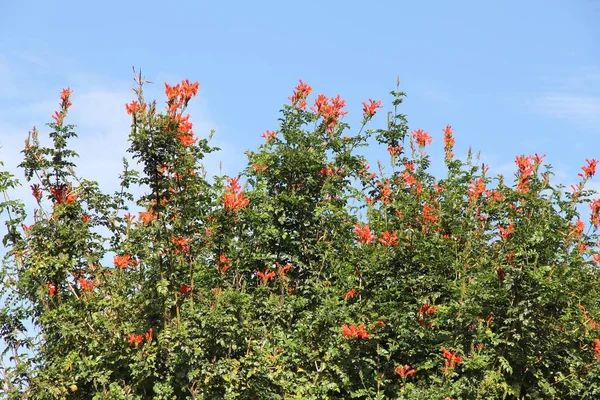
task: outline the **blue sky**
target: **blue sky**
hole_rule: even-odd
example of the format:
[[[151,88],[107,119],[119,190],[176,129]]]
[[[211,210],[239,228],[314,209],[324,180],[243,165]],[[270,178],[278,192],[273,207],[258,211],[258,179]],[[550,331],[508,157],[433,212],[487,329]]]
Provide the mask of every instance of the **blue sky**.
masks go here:
[[[464,155],[469,145],[480,151],[493,172],[513,172],[515,154],[547,153],[546,161],[555,166],[558,180],[572,184],[585,158],[600,158],[600,3],[593,0],[419,2],[399,1],[212,1],[104,1],[32,1],[0,2],[0,157],[11,171],[19,161],[23,140],[33,125],[43,128],[56,108],[60,89],[69,85],[74,91],[71,122],[79,125],[76,149],[81,152],[80,171],[86,177],[100,181],[107,188],[115,185],[130,125],[123,104],[133,98],[131,66],[139,67],[153,84],[148,93],[162,102],[163,81],[174,83],[183,78],[201,82],[199,95],[191,109],[196,135],[204,135],[216,128],[215,144],[224,150],[207,161],[209,170],[216,172],[221,161],[224,173],[235,174],[246,165],[243,152],[262,143],[261,132],[276,128],[278,111],[300,78],[312,85],[315,94],[340,95],[347,100],[350,123],[360,120],[362,101],[372,97],[388,103],[398,75],[408,96],[404,108],[413,129],[422,128],[434,135],[433,155],[441,160],[442,128],[448,123],[455,128],[457,156]]]

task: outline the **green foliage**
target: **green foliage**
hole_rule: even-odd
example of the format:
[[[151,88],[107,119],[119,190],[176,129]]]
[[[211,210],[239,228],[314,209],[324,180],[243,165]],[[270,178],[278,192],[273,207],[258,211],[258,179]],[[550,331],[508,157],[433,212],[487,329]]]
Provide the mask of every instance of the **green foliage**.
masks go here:
[[[596,160],[588,161],[572,194],[550,183],[550,166],[540,173],[542,156],[518,156],[514,185],[501,176],[493,178],[470,155],[465,162],[454,159],[452,129],[444,129],[446,177],[438,179],[429,172],[430,156],[424,151],[432,137],[420,130],[409,131],[407,118],[398,112],[405,93],[392,91],[391,109],[384,128],[364,130],[381,103],[365,103],[362,127],[350,137],[342,99],[319,96],[310,110],[306,103],[312,89],[302,81],[283,110],[278,130],[264,132],[265,143],[248,153],[249,164],[240,177],[206,178],[201,159],[214,150],[208,138],[196,139],[185,109],[199,87],[187,81],[166,88],[167,104],[165,112],[143,99],[143,78],[137,75],[136,100],[126,106],[133,119],[129,150],[137,166],[124,162],[121,190],[113,194],[102,193],[96,183],[78,177],[69,141],[75,138],[74,126],[64,124],[70,105],[71,90],[61,92],[61,107],[50,126],[51,147],[41,147],[35,128],[27,141],[22,166],[38,207],[29,217],[22,202],[8,199],[8,192],[19,183],[8,173],[0,172],[1,211],[7,219],[3,242],[8,250],[2,270],[0,333],[4,342],[2,395],[8,399],[309,399],[332,398],[472,399],[599,398],[600,390],[598,279],[598,223],[600,204],[583,186],[595,173]],[[389,150],[391,174],[370,172],[365,159],[356,152],[372,138]],[[586,231],[578,206],[587,202],[592,212]],[[137,199],[129,190],[137,185],[146,191]],[[27,332],[28,319],[36,330]]]

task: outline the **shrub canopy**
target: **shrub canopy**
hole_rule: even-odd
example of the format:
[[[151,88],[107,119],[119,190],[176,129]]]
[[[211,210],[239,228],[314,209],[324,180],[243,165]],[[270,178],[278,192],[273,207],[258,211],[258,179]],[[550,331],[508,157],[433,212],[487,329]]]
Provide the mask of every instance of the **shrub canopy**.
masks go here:
[[[600,396],[599,254],[597,233],[600,217],[600,203],[584,185],[595,174],[596,159],[585,162],[578,184],[569,189],[551,183],[552,172],[540,156],[517,156],[515,178],[494,177],[470,155],[464,162],[453,156],[453,129],[448,125],[438,139],[419,129],[410,131],[406,117],[398,111],[405,93],[394,90],[385,127],[366,129],[382,102],[364,102],[361,130],[352,134],[344,120],[345,102],[339,97],[311,96],[312,88],[301,81],[280,114],[279,127],[263,132],[264,143],[248,154],[248,167],[237,176],[207,179],[201,159],[216,148],[195,132],[186,109],[199,86],[186,80],[174,86],[166,85],[166,109],[143,99],[143,77],[137,75],[136,99],[125,106],[132,119],[129,151],[136,165],[124,164],[120,191],[110,194],[77,174],[70,143],[77,135],[67,119],[72,93],[66,88],[49,129],[50,147],[41,146],[35,127],[26,143],[22,168],[38,207],[28,215],[21,201],[5,198],[0,207],[6,218],[5,257],[1,275],[3,307],[0,316],[0,333],[4,341],[2,397],[9,399],[310,399],[333,398],[381,399],[596,398]],[[373,141],[387,149],[388,172],[371,170],[357,150]],[[442,180],[431,175],[428,147],[432,140],[444,140],[446,175]],[[0,173],[0,189],[6,194],[19,183],[7,172]]]

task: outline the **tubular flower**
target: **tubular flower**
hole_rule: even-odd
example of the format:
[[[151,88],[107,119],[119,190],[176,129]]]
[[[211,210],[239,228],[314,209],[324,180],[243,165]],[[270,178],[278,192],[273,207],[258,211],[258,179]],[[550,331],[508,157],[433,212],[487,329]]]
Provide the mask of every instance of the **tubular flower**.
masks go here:
[[[362,102],[363,106],[363,117],[366,119],[364,120],[369,119],[375,115],[377,109],[382,107],[382,102],[380,101],[375,101],[371,99],[369,99],[369,103],[365,102]]]
[[[65,203],[69,204],[74,202],[77,198],[77,194],[73,191],[72,187],[64,184],[53,187],[50,187],[49,190],[50,194],[49,198],[53,201],[54,204],[61,204]]]
[[[577,174],[585,179],[588,179],[594,176],[596,171],[596,167],[599,161],[596,159],[591,159],[593,160],[586,159],[586,161],[587,165],[583,166],[582,169],[583,173],[582,173]]]
[[[590,204],[591,214],[591,219],[593,224],[597,229],[600,223],[600,199],[594,199]]]
[[[486,188],[485,184],[484,179],[485,178],[481,177],[476,180],[471,180],[471,183],[469,188],[467,192],[469,199],[471,203],[477,200],[480,196],[482,194],[486,192]]]
[[[398,236],[396,232],[384,232],[381,234],[381,238],[378,239],[379,243],[380,243],[385,246],[396,246],[399,244],[399,240]]]
[[[462,361],[462,357],[456,355],[456,352],[452,352],[448,351],[445,347],[442,347],[442,354],[445,359],[446,359],[445,363],[445,367],[442,372],[446,373],[452,369]]]
[[[416,369],[412,369],[410,366],[406,365],[403,366],[394,368],[394,373],[404,379],[416,373],[417,371]]]
[[[312,91],[312,87],[300,80],[299,79],[299,83],[295,88],[292,96],[288,98],[298,109],[302,109],[306,108],[306,99]]]
[[[446,156],[446,160],[450,160],[452,159],[454,155],[452,152],[455,142],[455,140],[452,135],[453,133],[452,127],[448,124],[444,130],[443,129],[444,137],[444,149]]]
[[[56,293],[57,287],[55,283],[53,282],[48,282],[47,285],[47,287],[50,297],[53,297]]]
[[[416,142],[420,147],[424,147],[432,142],[432,137],[426,132],[421,129],[417,129],[412,132],[412,135]]]
[[[144,212],[140,212],[139,214],[140,220],[141,220],[143,224],[147,224],[151,222],[153,220],[157,219],[157,215],[151,210],[150,211]]]
[[[352,288],[351,290],[346,293],[344,298],[346,302],[347,301],[351,298],[354,298],[356,292],[355,288]]]
[[[276,132],[274,131],[267,130],[260,136],[263,137],[266,141],[268,143],[275,139],[276,137]]]
[[[498,225],[499,231],[499,236],[503,239],[501,240],[506,240],[512,233],[514,230],[514,228],[512,224],[511,224],[507,226],[509,227],[503,228],[502,226]]]
[[[223,200],[225,211],[235,211],[235,210],[247,207],[249,203],[249,199],[246,198],[243,193],[239,184],[239,177],[235,178],[227,178],[227,184],[225,188],[225,192]]]
[[[83,293],[85,293],[91,290],[95,287],[98,282],[94,280],[95,281],[89,281],[83,278],[79,278],[78,281]]]
[[[136,113],[144,111],[146,108],[146,104],[140,104],[139,105],[137,101],[133,101],[130,103],[125,105],[127,114],[129,115],[136,114]]]
[[[190,239],[189,239],[182,237],[176,237],[172,235],[172,242],[176,247],[176,254],[182,252],[189,252],[190,250],[190,244],[189,246]]]
[[[357,236],[357,242],[361,244],[366,244],[371,243],[373,239],[373,235],[371,234],[371,230],[368,224],[364,225],[356,224],[354,230]]]
[[[267,267],[264,272],[258,271],[257,272],[257,278],[261,279],[265,285],[269,280],[275,278],[276,274],[274,271],[269,271]]]
[[[284,266],[282,267],[277,261],[276,264],[277,270],[283,280],[284,278],[285,280],[286,274],[292,267],[293,265],[293,263],[288,263]]]
[[[114,256],[114,265],[119,268],[121,269],[125,268],[134,263],[132,259],[130,254],[123,254],[125,255],[120,255]]]
[[[139,345],[144,339],[144,335],[142,334],[127,334],[127,338],[130,344],[132,344]]]
[[[227,258],[225,254],[220,254],[217,266],[218,271],[222,274],[224,274],[228,271],[230,264],[232,260],[228,258]]]
[[[355,338],[359,339],[364,340],[369,338],[369,333],[367,332],[364,324],[360,324],[359,326],[343,324],[341,328],[343,338],[344,337]]]

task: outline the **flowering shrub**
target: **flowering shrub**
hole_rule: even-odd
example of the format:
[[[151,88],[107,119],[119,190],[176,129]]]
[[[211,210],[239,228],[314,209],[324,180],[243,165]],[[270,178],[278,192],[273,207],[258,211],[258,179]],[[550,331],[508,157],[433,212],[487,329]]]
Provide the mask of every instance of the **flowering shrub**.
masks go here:
[[[597,159],[587,160],[572,190],[550,183],[551,171],[539,155],[517,156],[515,180],[492,176],[469,155],[464,162],[453,157],[455,141],[450,125],[441,131],[447,175],[440,180],[428,172],[430,157],[426,148],[439,137],[421,129],[409,130],[406,117],[398,111],[405,93],[393,91],[386,127],[363,130],[384,103],[376,99],[363,103],[362,128],[353,136],[343,118],[349,112],[343,99],[319,94],[311,101],[312,88],[301,80],[282,112],[281,124],[263,132],[264,143],[248,154],[248,167],[237,176],[206,180],[201,158],[213,151],[208,136],[195,132],[186,108],[199,89],[198,83],[165,84],[166,109],[144,99],[142,76],[136,76],[136,98],[123,108],[132,118],[129,150],[140,169],[124,164],[120,192],[103,194],[96,184],[77,175],[69,140],[76,138],[75,127],[66,123],[73,93],[65,88],[49,128],[50,147],[41,146],[35,128],[27,138],[22,166],[37,206],[29,215],[20,201],[5,198],[0,207],[6,217],[5,256],[1,277],[3,304],[0,331],[4,344],[2,397],[11,399],[394,398],[419,399],[462,398],[598,398],[600,394],[599,251],[597,231],[600,219],[600,201],[584,186],[595,174]],[[365,159],[355,151],[374,137],[393,167],[390,174],[370,172]],[[0,172],[0,188],[6,196],[18,183],[8,172]],[[137,199],[129,191],[133,185],[146,189]]]

